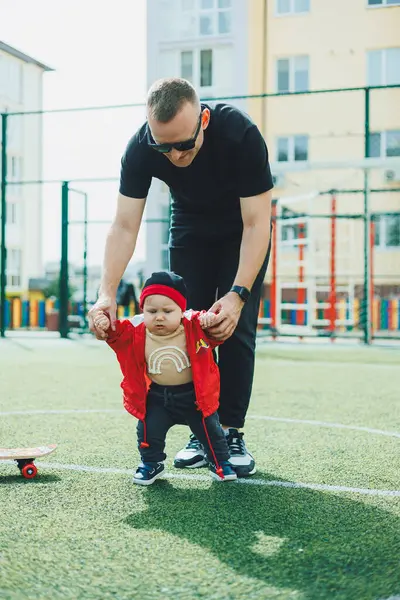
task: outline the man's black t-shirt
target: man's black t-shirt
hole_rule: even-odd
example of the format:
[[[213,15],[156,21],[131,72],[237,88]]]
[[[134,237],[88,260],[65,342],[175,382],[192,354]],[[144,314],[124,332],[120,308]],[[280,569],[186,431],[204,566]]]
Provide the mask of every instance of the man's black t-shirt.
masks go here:
[[[204,132],[204,143],[191,165],[187,167],[176,167],[166,157],[149,147],[147,143],[147,124],[144,124],[130,140],[122,160],[120,184],[120,193],[131,198],[146,198],[153,176],[163,181],[170,187],[172,200],[170,246],[179,247],[203,242],[220,241],[233,235],[241,235],[243,228],[240,207],[240,198],[254,196],[272,189],[273,185],[268,159],[268,151],[264,140],[257,127],[245,113],[230,105],[220,103],[212,107],[202,104],[202,108],[209,108],[211,115],[209,125]]]

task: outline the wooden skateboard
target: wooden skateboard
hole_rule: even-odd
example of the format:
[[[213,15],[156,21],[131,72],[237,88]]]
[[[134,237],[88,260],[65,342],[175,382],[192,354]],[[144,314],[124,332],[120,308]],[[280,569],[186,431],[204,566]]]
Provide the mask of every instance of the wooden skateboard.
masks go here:
[[[0,460],[15,460],[20,471],[23,477],[27,479],[33,479],[37,473],[37,468],[34,464],[34,459],[45,456],[53,452],[57,448],[57,444],[50,444],[48,445],[30,448],[0,448]]]

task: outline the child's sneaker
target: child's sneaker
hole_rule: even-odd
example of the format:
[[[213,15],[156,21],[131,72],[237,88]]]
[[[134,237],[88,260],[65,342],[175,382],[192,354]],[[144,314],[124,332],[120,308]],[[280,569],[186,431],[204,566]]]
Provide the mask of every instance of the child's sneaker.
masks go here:
[[[224,481],[237,480],[237,474],[228,461],[221,461],[220,464],[220,469],[222,469],[222,473],[223,477],[220,476],[219,470],[213,463],[209,463],[209,469],[213,478],[220,482]]]
[[[164,469],[164,463],[140,463],[135,474],[133,478],[133,483],[141,485],[150,485],[163,473]]]

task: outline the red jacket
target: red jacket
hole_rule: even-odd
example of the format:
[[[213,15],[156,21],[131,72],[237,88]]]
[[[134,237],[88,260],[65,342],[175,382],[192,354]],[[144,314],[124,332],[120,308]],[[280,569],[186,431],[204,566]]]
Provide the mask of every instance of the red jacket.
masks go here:
[[[147,393],[151,382],[147,375],[145,356],[146,329],[143,321],[136,325],[130,320],[116,321],[116,331],[109,330],[107,342],[115,352],[120,365],[123,376],[121,387],[123,391],[123,402],[126,410],[140,420],[145,419]],[[200,312],[189,311],[184,314],[183,321],[186,337],[187,349],[191,365],[197,405],[205,418],[215,412],[219,405],[220,383],[219,369],[214,360],[212,349],[220,343],[209,339],[200,325],[199,320]]]

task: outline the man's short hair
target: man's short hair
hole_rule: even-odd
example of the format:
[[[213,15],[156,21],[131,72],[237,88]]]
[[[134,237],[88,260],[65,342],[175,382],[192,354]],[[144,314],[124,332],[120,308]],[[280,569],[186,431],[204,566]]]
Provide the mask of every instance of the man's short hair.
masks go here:
[[[179,112],[185,104],[189,102],[194,105],[198,104],[200,109],[200,102],[196,91],[189,81],[181,78],[169,78],[156,81],[149,89],[147,100],[147,107],[151,117],[160,122],[166,123],[172,120]]]

